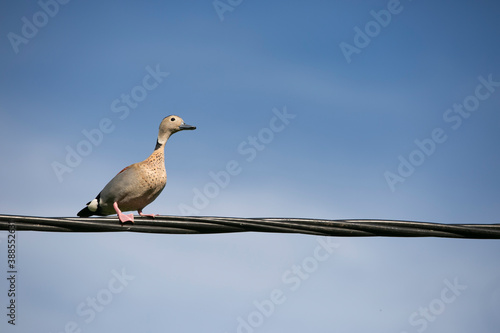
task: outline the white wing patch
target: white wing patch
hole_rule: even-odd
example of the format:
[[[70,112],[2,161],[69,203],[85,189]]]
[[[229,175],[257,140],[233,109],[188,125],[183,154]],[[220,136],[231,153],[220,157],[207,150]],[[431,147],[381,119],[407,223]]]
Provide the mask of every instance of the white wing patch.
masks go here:
[[[98,208],[98,203],[97,199],[93,199],[88,205],[88,209],[92,212],[96,212],[96,211]]]

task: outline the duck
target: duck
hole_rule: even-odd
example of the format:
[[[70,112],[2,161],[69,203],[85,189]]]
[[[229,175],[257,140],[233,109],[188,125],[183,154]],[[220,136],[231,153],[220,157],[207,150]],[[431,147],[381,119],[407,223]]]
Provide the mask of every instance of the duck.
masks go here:
[[[180,131],[189,130],[195,130],[197,127],[186,124],[181,117],[175,115],[171,115],[166,117],[161,121],[155,148],[149,157],[142,161],[128,166],[123,169],[113,178],[106,185],[93,200],[87,203],[85,207],[78,212],[76,216],[83,217],[89,217],[94,215],[101,216],[116,214],[121,224],[128,222],[134,223],[134,217],[133,213],[127,214],[122,213],[125,211],[137,211],[140,216],[153,218],[159,214],[143,214],[143,209],[157,198],[163,190],[166,184],[167,180],[164,158],[164,151],[165,145],[171,135]]]

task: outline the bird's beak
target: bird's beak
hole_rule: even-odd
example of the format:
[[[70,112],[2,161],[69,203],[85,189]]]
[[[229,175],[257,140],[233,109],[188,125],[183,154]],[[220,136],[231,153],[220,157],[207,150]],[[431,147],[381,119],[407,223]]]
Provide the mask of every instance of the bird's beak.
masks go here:
[[[194,126],[192,126],[184,123],[179,126],[179,130],[194,130],[197,128]]]

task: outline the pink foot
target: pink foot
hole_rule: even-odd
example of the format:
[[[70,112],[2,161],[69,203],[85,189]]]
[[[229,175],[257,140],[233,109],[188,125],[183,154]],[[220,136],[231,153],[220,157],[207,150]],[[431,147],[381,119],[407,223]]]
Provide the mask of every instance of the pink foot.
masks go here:
[[[134,217],[132,213],[128,214],[124,214],[120,212],[118,215],[118,217],[121,223],[129,222],[134,223]]]
[[[121,223],[124,224],[125,222],[129,222],[134,223],[134,217],[132,213],[130,214],[123,214],[119,208],[117,202],[114,202],[113,206],[116,212]]]
[[[160,214],[144,214],[143,215],[142,210],[138,210],[139,215],[143,217],[150,217],[154,218]]]

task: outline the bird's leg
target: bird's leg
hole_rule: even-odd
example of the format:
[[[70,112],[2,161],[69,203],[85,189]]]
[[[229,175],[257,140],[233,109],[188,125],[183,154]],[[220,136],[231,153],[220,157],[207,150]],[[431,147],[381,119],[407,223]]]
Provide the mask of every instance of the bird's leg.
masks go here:
[[[160,214],[144,214],[143,215],[142,210],[138,210],[139,215],[143,217],[150,217],[154,218]]]
[[[119,208],[117,202],[115,202],[114,201],[113,206],[117,214],[119,219],[122,224],[126,222],[130,222],[134,223],[134,218],[132,213],[130,214],[123,214]]]

